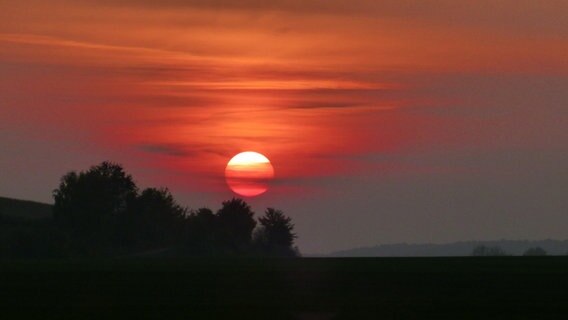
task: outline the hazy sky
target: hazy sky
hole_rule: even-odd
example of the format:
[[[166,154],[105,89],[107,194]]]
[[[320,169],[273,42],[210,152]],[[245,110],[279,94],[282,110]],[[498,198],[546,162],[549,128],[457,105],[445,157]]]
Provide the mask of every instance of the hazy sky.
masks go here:
[[[233,197],[223,177],[226,162],[239,151],[253,150],[265,154],[273,163],[276,177],[267,194],[248,200],[259,215],[266,206],[278,207],[294,219],[302,252],[311,253],[393,242],[444,242],[462,240],[568,238],[568,1],[479,0],[295,1],[97,0],[0,0],[0,195],[49,202],[62,174],[108,160],[122,163],[142,187],[167,186],[184,206],[218,208],[221,201]]]

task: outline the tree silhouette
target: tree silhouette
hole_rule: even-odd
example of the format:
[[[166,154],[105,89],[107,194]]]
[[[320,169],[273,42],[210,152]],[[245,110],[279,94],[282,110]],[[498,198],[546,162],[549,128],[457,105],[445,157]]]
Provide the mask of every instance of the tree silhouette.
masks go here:
[[[168,189],[146,188],[139,194],[138,189],[132,178],[120,165],[110,162],[103,162],[82,172],[70,172],[62,177],[58,188],[53,191],[54,200],[53,215],[55,223],[53,229],[57,235],[52,242],[61,246],[63,255],[99,255],[152,254],[160,252],[206,255],[231,255],[263,253],[263,254],[292,256],[297,255],[297,249],[292,247],[295,237],[291,220],[278,210],[268,208],[264,216],[259,219],[261,226],[256,234],[255,244],[252,240],[253,231],[257,225],[252,209],[243,199],[235,198],[223,202],[221,208],[215,213],[205,207],[187,214],[187,210],[178,204]],[[29,243],[27,234],[21,237],[23,246]]]
[[[219,249],[219,241],[218,237],[219,231],[217,216],[208,208],[200,208],[190,213],[186,220],[184,240],[184,245],[191,253],[201,255],[209,255],[218,253]]]
[[[259,218],[259,221],[261,225],[260,229],[255,233],[255,242],[264,253],[275,255],[288,256],[292,256],[296,255],[293,246],[294,240],[296,236],[293,232],[294,225],[291,222],[291,218],[285,216],[282,211],[271,208],[267,208],[264,216]]]
[[[185,216],[186,209],[177,204],[168,189],[147,188],[137,197],[129,203],[127,213],[122,220],[118,232],[126,236],[126,244],[145,249],[153,248],[157,248],[173,244],[179,237],[181,233],[183,220]]]
[[[254,213],[246,202],[238,198],[234,198],[230,200],[222,203],[222,208],[217,212],[218,238],[220,245],[226,250],[230,252],[245,252],[251,245],[252,232],[256,226],[256,222],[253,217]]]
[[[547,254],[547,253],[543,248],[539,247],[534,247],[526,250],[523,254],[523,256],[546,256]]]
[[[506,256],[508,255],[503,249],[498,246],[490,247],[484,245],[480,245],[478,246],[477,246],[473,249],[472,254],[474,256]]]
[[[53,213],[56,223],[71,235],[75,244],[93,247],[109,245],[115,231],[118,217],[125,214],[128,206],[137,196],[137,188],[131,176],[126,173],[120,165],[109,162],[104,162],[84,172],[70,172],[62,177],[59,187],[53,191],[54,202]]]

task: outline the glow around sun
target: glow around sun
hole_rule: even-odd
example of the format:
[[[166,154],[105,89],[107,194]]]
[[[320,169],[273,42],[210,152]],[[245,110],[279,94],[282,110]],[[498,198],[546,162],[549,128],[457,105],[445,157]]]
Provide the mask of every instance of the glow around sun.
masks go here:
[[[226,182],[232,191],[239,195],[247,197],[251,197],[259,195],[267,191],[269,181],[274,178],[274,170],[272,165],[267,157],[259,153],[251,151],[246,151],[235,155],[227,164],[225,171]]]

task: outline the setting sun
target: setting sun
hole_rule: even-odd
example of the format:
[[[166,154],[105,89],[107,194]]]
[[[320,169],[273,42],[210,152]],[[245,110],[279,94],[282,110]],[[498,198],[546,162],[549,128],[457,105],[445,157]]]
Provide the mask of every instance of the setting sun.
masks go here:
[[[257,152],[248,151],[246,152],[242,152],[234,156],[228,163],[225,170],[225,175],[227,183],[232,191],[242,196],[251,197],[259,195],[267,191],[268,187],[268,181],[274,177],[274,170],[268,158]]]

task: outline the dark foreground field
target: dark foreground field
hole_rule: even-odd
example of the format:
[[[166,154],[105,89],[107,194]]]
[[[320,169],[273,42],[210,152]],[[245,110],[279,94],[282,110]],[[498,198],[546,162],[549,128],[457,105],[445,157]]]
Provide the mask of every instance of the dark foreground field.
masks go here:
[[[279,319],[357,319],[366,318],[389,319],[422,318],[529,319],[560,318],[568,313],[568,257],[522,257],[468,258],[443,258],[271,259],[120,260],[98,261],[19,261],[0,262],[0,314],[11,314],[17,318],[35,316],[39,319],[54,318],[116,318],[205,319],[224,318],[245,319],[256,318]]]

